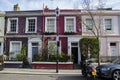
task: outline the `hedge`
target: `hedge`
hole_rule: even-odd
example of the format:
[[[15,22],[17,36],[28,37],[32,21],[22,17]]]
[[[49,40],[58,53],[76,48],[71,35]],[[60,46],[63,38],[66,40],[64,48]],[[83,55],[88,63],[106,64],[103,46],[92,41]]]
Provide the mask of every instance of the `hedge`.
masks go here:
[[[80,43],[79,41],[80,45],[79,43],[80,47],[81,54],[84,54],[87,59],[88,57],[88,53],[90,53],[90,58],[96,58],[99,53],[99,40],[95,38],[84,38],[80,39]]]

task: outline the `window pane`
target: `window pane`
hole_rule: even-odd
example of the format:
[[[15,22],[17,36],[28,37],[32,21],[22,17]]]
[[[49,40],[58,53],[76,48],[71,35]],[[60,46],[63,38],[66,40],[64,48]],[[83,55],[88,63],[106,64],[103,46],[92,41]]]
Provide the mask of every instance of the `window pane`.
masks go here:
[[[38,46],[38,45],[37,41],[36,43],[32,43],[32,46]]]
[[[28,32],[35,32],[35,19],[28,19]]]
[[[71,43],[72,46],[78,46],[78,43]]]
[[[16,53],[20,53],[21,49],[20,47],[20,43],[12,43],[12,52]]]
[[[54,31],[55,27],[55,19],[47,19],[47,31],[50,32],[54,32],[55,30]]]
[[[86,19],[86,25],[85,23],[86,27],[87,30],[92,30],[93,28],[93,23],[92,19]]]
[[[10,32],[16,32],[17,22],[17,20],[12,20],[14,19],[10,20]]]
[[[49,54],[56,54],[57,49],[57,45],[56,41],[52,41],[50,42],[49,42],[48,46],[48,50]]]
[[[110,46],[116,46],[116,43],[110,43]]]
[[[74,19],[66,19],[68,25],[69,24],[74,24]]]
[[[74,32],[74,18],[67,18],[66,21],[66,31],[71,32],[71,31]]]
[[[110,19],[105,19],[105,30],[112,30],[112,20]]]

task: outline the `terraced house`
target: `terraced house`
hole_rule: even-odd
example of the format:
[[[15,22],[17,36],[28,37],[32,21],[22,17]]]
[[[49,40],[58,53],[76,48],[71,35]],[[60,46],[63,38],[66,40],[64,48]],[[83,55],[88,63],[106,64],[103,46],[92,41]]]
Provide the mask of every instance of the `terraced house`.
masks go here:
[[[43,10],[22,11],[19,10],[19,6],[17,4],[17,10],[15,6],[14,11],[6,11],[5,21],[6,25],[5,24],[6,34],[5,32],[6,38],[6,52],[8,53],[9,57],[10,60],[14,60],[19,53],[20,53],[23,46],[26,46],[27,48],[27,56],[31,62],[35,61],[35,55],[40,54],[42,55],[46,53],[42,51],[43,48],[47,48],[48,52],[49,55],[46,56],[48,56],[54,52],[56,52],[57,46],[57,38],[59,41],[59,54],[65,54],[69,56],[69,58],[73,58],[71,57],[74,56],[74,63],[79,63],[80,61],[80,54],[79,41],[81,37],[81,27],[80,22],[81,20],[79,16],[78,15],[80,14],[80,10],[64,10],[66,9],[60,10],[59,16],[56,16],[56,10],[51,10],[47,8],[46,8]]]
[[[105,9],[103,10],[95,10],[91,11],[92,15],[92,17],[87,13],[86,15],[86,13],[83,9],[82,14],[82,20],[86,25],[83,24],[82,27],[82,36],[85,37],[93,37],[95,36],[91,30],[94,30],[95,34],[97,34],[97,32],[95,28],[94,23],[95,23],[98,28],[99,26],[98,30],[100,30],[100,39],[99,37],[100,41],[101,48],[100,55],[102,60],[106,60],[112,57],[119,57],[120,55],[120,19],[119,15],[120,11],[119,10],[115,10],[109,9],[110,10]],[[87,24],[87,28],[86,26]]]
[[[57,44],[57,37],[59,41],[59,54],[66,54],[70,57],[68,58],[72,58],[72,56],[74,56],[73,61],[74,59],[74,63],[79,63],[80,61],[80,52],[79,41],[81,37],[81,28],[80,21],[81,21],[79,16],[80,12],[80,10],[60,10],[60,12],[59,16],[56,17],[55,12],[55,10],[45,10],[44,13],[44,19],[43,19],[45,23],[45,26],[43,28],[44,40],[47,42],[45,42],[44,43],[48,42],[47,43],[48,45],[48,50],[54,43],[54,46]],[[55,49],[53,50],[56,50],[57,47],[55,47],[55,48],[53,47],[51,47]],[[49,52],[51,51],[47,51]],[[48,53],[50,54],[52,53]]]
[[[14,6],[14,11],[7,11],[6,14],[5,19],[6,23],[5,28],[6,26],[6,34],[5,32],[6,38],[6,52],[8,56],[9,54],[9,60],[15,60],[18,54],[22,53],[21,52],[22,47],[25,46],[27,47],[27,51],[26,53],[28,54],[26,54],[28,58],[29,58],[31,62],[33,58],[33,55],[39,53],[40,51],[40,49],[42,45],[41,43],[42,43],[41,35],[42,31],[42,26],[43,24],[42,19],[43,15],[42,17],[42,11],[38,10],[34,11],[19,11],[19,6],[17,5]]]
[[[69,56],[66,58],[73,59],[73,63],[78,64],[79,64],[81,60],[81,56],[79,44],[79,40],[84,37],[95,37],[95,35],[90,31],[93,30],[96,34],[97,32],[93,24],[94,24],[95,23],[97,27],[101,27],[97,30],[100,30],[100,34],[99,36],[101,48],[100,49],[100,55],[102,59],[109,59],[105,57],[119,57],[120,55],[120,18],[119,14],[120,12],[119,10],[95,10],[91,11],[92,15],[92,17],[87,13],[83,10],[77,10],[75,9],[71,10],[67,10],[65,9],[59,10],[59,15],[57,14],[56,16],[56,9],[53,10],[46,8],[42,10],[20,11],[19,5],[14,5],[14,11],[6,11],[6,15],[4,12],[0,12],[0,26],[2,30],[0,30],[1,31],[0,38],[0,49],[1,55],[3,52],[3,43],[5,48],[6,53],[9,57],[9,60],[16,60],[16,57],[23,52],[25,52],[21,50],[25,47],[26,47],[25,54],[28,58],[31,63],[37,61],[42,61],[47,58],[45,56],[49,59],[51,54],[57,54],[57,49],[59,55],[63,54]],[[4,23],[4,18],[5,20],[5,26]],[[5,14],[5,19],[4,17]],[[4,31],[5,28],[5,33]],[[42,59],[41,57],[42,54]],[[94,23],[93,22],[94,19]]]

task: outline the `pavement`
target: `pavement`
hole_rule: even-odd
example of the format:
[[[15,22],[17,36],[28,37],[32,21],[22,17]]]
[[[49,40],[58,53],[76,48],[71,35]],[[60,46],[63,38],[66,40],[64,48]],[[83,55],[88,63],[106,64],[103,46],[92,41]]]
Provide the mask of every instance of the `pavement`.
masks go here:
[[[81,70],[80,69],[76,69],[68,70],[60,69],[59,68],[58,73],[56,73],[56,69],[31,69],[17,68],[4,68],[1,72],[0,70],[0,74],[22,74],[35,75],[44,75],[49,74],[47,75],[51,74],[74,74],[81,75]]]

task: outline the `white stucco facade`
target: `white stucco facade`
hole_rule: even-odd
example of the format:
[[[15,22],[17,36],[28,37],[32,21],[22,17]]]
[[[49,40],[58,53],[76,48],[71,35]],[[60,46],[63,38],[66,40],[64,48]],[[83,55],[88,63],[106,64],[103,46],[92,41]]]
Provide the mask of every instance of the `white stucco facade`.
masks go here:
[[[100,16],[99,13],[97,16],[97,12],[96,10],[95,15],[92,15],[94,19],[96,26],[99,26],[99,25],[100,23],[100,27],[99,29],[101,29],[100,38],[100,46],[101,44],[100,52],[100,56],[120,56],[120,37],[119,26],[120,28],[119,23],[118,16],[119,14],[117,13],[120,13],[119,11],[109,10],[111,11],[107,10],[109,11],[105,10],[107,11],[103,10],[105,11],[101,13],[104,14]],[[90,19],[91,17],[87,15],[82,14],[82,24],[83,22],[82,27],[82,37],[91,37],[89,36],[94,37],[95,35],[91,32],[87,32],[86,29],[86,25],[84,24],[86,19]],[[112,29],[107,31],[105,28],[105,19],[110,19],[111,21],[111,27]],[[96,31],[93,26],[94,33],[95,32],[96,34]],[[99,21],[98,17],[100,17],[100,19]],[[101,21],[101,23],[99,22],[100,21]]]
[[[102,38],[101,39],[101,56],[120,56],[120,37],[104,37]],[[112,45],[113,44],[115,45]]]
[[[4,33],[5,21],[4,16],[5,18],[5,12],[0,12],[0,55],[4,54],[3,53],[3,49],[4,47],[3,48],[4,42]]]

